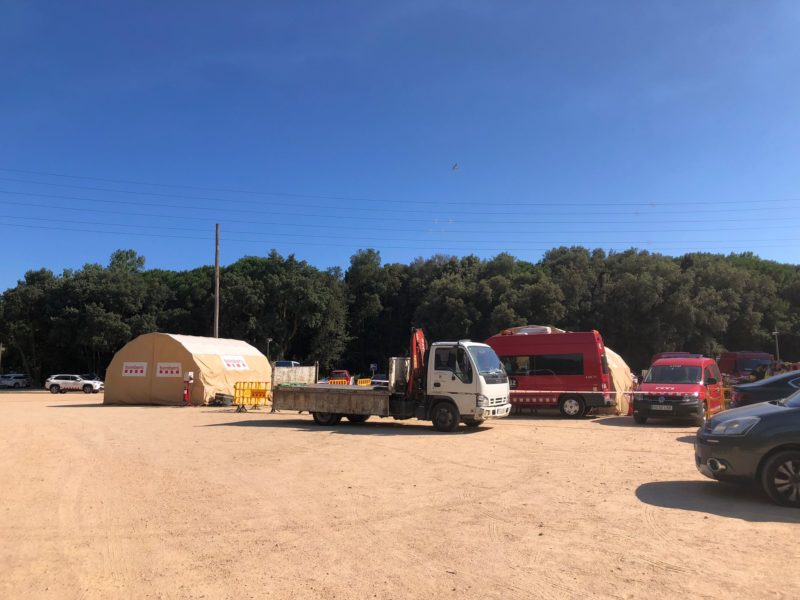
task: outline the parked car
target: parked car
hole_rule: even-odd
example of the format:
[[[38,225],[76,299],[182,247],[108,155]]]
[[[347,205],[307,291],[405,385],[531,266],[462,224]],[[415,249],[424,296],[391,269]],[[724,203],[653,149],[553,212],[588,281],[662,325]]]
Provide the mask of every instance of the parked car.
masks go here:
[[[771,499],[778,504],[800,508],[800,390],[787,398],[729,410],[710,419],[697,433],[695,443],[695,460],[697,469],[707,477],[723,481],[757,482]]]
[[[96,393],[104,389],[104,383],[97,379],[84,379],[81,375],[67,374],[51,375],[45,382],[45,388],[50,390],[52,394],[61,393],[65,393],[68,391],[82,391],[85,393]]]
[[[296,361],[288,360],[277,360],[274,364],[275,367],[295,367],[300,366],[300,363]]]
[[[731,383],[744,383],[753,379],[759,367],[766,369],[771,367],[774,361],[773,355],[767,352],[747,351],[737,351],[733,352],[721,352],[719,359],[719,366],[722,373],[729,379]]]
[[[0,376],[0,387],[23,388],[30,387],[30,380],[27,375],[16,373],[11,373]]]
[[[636,423],[645,424],[650,417],[690,418],[700,427],[708,417],[724,410],[724,399],[720,372],[714,359],[706,357],[676,357],[659,359],[651,366],[641,384],[637,385],[633,401],[633,418]]]
[[[386,373],[377,373],[372,375],[371,380],[371,385],[375,386],[388,387],[389,383],[388,376]]]
[[[730,407],[740,407],[767,401],[782,399],[792,394],[800,388],[800,371],[793,371],[788,373],[781,374],[751,383],[745,383],[733,385]]]
[[[332,380],[337,381],[346,380],[349,385],[351,385],[354,383],[353,378],[347,370],[332,370],[329,375],[328,382]]]

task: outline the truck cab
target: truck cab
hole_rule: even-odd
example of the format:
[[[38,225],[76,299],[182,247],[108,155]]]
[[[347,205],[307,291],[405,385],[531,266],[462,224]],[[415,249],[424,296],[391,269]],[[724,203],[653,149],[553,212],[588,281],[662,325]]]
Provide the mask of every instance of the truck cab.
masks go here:
[[[479,426],[486,418],[507,416],[510,411],[508,378],[502,364],[493,349],[485,344],[468,341],[438,342],[431,345],[426,372],[424,401],[417,404],[417,418],[430,419],[436,428],[442,430],[453,430],[462,422],[469,426]]]

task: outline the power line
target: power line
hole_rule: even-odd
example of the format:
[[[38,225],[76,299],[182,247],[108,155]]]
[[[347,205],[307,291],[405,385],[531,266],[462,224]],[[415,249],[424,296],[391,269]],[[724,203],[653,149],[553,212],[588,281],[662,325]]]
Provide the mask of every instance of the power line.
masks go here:
[[[249,214],[258,214],[274,216],[274,211],[262,211],[222,208],[202,207],[191,205],[180,205],[123,200],[97,199],[71,196],[14,191],[0,189],[0,194],[15,195],[30,197],[67,200],[119,205],[147,206],[159,208],[204,211],[210,211],[217,214],[221,211]],[[470,223],[470,221],[431,217],[423,219],[418,218],[402,217],[407,222],[432,224],[436,225],[462,223]],[[546,221],[540,218],[533,221],[525,221],[514,218],[512,222],[516,224],[528,225],[562,223],[582,223],[573,219],[566,221]],[[485,224],[508,225],[510,221],[506,219],[492,220],[481,218],[480,223]],[[354,215],[326,214],[325,219],[355,219]],[[360,221],[387,221],[386,217],[359,216],[356,218]],[[293,211],[291,215],[301,217],[318,218],[319,214],[300,213]],[[581,211],[582,214],[599,214],[603,215],[612,214],[607,211],[596,212],[588,211]],[[498,213],[494,211],[490,214],[506,214],[517,217],[517,213]],[[629,221],[618,221],[616,223],[639,223],[639,220]],[[666,214],[657,217],[661,223],[665,221]],[[680,222],[685,222],[685,215],[679,215]],[[704,209],[696,209],[693,213],[704,212]],[[718,213],[720,211],[711,209],[706,212]],[[740,218],[727,221],[743,222]],[[10,201],[0,200],[5,203],[14,204]],[[31,203],[15,203],[28,206]],[[595,219],[584,223],[596,223]],[[745,210],[764,210],[762,209],[741,209]],[[718,223],[726,220],[717,219]],[[773,220],[775,217],[764,217]],[[630,214],[628,211],[620,214]],[[182,219],[189,218],[181,215]],[[134,214],[127,211],[125,214]],[[154,215],[162,217],[167,215]],[[391,212],[396,215],[396,210]],[[484,212],[480,216],[488,214]]]
[[[140,225],[129,223],[113,223],[102,221],[88,221],[81,218],[81,225],[88,225],[122,227],[126,227],[151,230],[186,231],[186,227],[171,227],[160,225],[155,228],[152,224]],[[353,235],[348,235],[296,233],[289,233],[270,231],[266,239],[277,237],[293,237],[331,239],[341,239],[354,240]],[[54,223],[62,223],[62,220],[8,215],[2,215],[7,219]],[[624,243],[655,244],[686,244],[686,241],[656,240],[628,240]],[[653,233],[663,234],[674,233],[706,233],[708,229],[663,229]],[[372,242],[379,241],[408,241],[407,237],[396,238],[383,236],[379,237],[359,237],[358,240]],[[454,239],[449,237],[443,241],[454,243],[496,243],[496,240]],[[262,231],[226,229],[226,234],[258,235],[265,233]],[[595,231],[578,232],[574,231],[560,231],[550,230],[544,233],[555,235],[573,235],[587,233],[599,233]],[[795,229],[796,225],[787,225],[771,226],[749,227],[754,230],[772,230],[777,227],[785,229]],[[768,239],[750,239],[746,242],[782,241],[787,242],[796,241],[796,238],[770,238]],[[531,243],[529,239],[511,239],[503,237],[503,241],[507,243]],[[604,229],[601,233],[609,234],[618,233],[632,233],[628,230],[614,230]],[[726,243],[728,240],[717,240],[705,239],[700,243]],[[418,242],[438,242],[443,240],[437,239],[418,238]],[[616,243],[616,241],[585,241],[592,244]],[[714,231],[728,231],[723,228],[718,228]]]
[[[665,244],[680,243],[687,246],[702,247],[709,249],[727,249],[740,247],[751,249],[754,241],[777,242],[795,241],[795,238],[776,239],[772,238],[766,240],[751,240],[737,244],[727,244],[718,247],[716,242],[698,242],[692,243],[649,241],[602,241],[554,242],[544,246],[531,246],[523,248],[495,247],[472,249],[487,252],[525,252],[547,250],[562,246],[602,245],[631,247],[635,244],[654,246],[660,246]],[[121,231],[102,231],[71,226],[67,229],[62,226],[26,225],[14,223],[9,225],[18,228],[52,231],[57,231],[67,234],[74,232],[117,236],[121,234],[139,237],[166,239],[177,239],[211,241],[214,237],[209,235],[178,235]],[[428,247],[419,245],[393,245],[379,244],[379,249],[447,250],[463,252],[464,248],[436,245]],[[282,243],[286,245],[315,246],[330,246],[348,248],[362,247],[369,244],[356,241],[346,244],[326,242],[311,242],[291,240]],[[226,237],[226,243],[245,243],[250,244],[268,242],[272,239],[252,239],[232,237]],[[762,244],[758,247],[785,247],[784,243],[778,244]],[[453,240],[441,240],[445,244],[458,242]],[[475,244],[475,240],[467,240],[462,243]],[[425,243],[437,242],[437,240],[424,240]],[[110,224],[99,224],[109,226],[118,226]],[[517,241],[511,243],[525,243]]]
[[[103,178],[0,167],[0,171],[18,173],[129,185],[140,185],[166,188],[269,196],[279,198],[297,198],[377,203],[421,204],[425,205],[486,206],[486,201],[469,202],[465,201],[387,199],[351,196],[305,194],[282,192],[247,190],[137,181],[133,180]],[[92,187],[0,177],[4,181],[106,192],[222,202],[256,203],[252,201],[211,197],[205,197]],[[585,202],[572,202],[559,199],[533,202],[505,202],[497,200],[491,201],[491,206],[533,206],[537,207],[550,206],[594,206]],[[603,202],[602,206],[652,207],[693,206],[698,204],[696,200],[665,202],[646,201],[624,202]],[[754,200],[703,200],[704,205],[754,205]],[[798,202],[799,198],[773,199],[769,202]],[[329,208],[326,204],[317,207]]]

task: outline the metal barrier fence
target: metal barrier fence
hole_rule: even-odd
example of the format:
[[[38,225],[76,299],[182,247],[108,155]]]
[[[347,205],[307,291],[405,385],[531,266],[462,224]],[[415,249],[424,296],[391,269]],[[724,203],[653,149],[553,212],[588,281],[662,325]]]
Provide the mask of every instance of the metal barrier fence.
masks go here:
[[[248,407],[258,410],[261,405],[266,406],[271,403],[271,397],[270,384],[267,382],[236,382],[234,386],[234,402],[237,406],[237,412],[246,412]]]

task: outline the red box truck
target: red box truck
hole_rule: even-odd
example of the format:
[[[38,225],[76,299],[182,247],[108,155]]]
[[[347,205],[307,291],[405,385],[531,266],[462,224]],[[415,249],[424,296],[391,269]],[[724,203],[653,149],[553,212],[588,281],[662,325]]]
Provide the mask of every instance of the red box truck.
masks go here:
[[[518,407],[538,407],[559,408],[563,416],[573,418],[583,416],[593,407],[613,406],[616,402],[611,391],[609,370],[603,341],[599,332],[566,332],[538,326],[524,326],[504,330],[486,341],[501,359],[509,377],[511,404]]]

